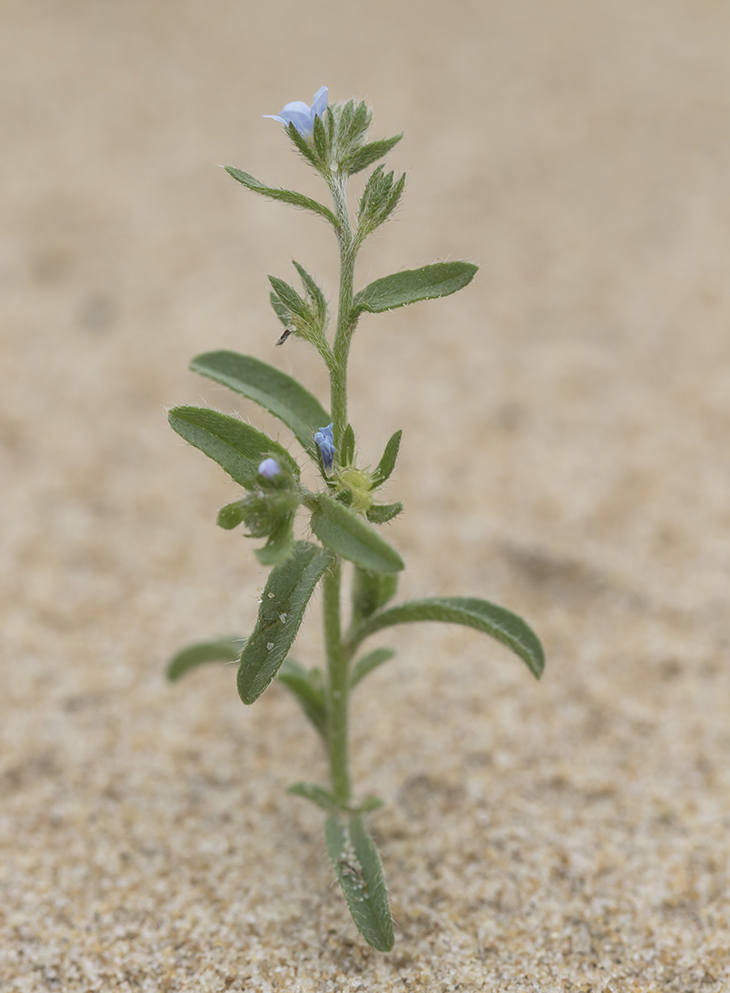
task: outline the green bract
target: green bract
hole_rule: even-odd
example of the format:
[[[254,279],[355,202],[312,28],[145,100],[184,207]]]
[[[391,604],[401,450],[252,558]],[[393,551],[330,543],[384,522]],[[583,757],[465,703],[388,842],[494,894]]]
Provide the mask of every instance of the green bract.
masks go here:
[[[355,291],[355,264],[362,242],[392,215],[404,194],[405,178],[377,164],[364,184],[354,225],[347,205],[347,180],[387,155],[403,136],[367,141],[372,116],[364,101],[327,105],[327,87],[319,88],[311,105],[293,100],[275,117],[299,153],[323,178],[333,203],[331,207],[295,191],[268,186],[239,169],[227,166],[227,172],[250,191],[318,214],[331,224],[338,242],[339,278],[335,327],[331,328],[326,292],[299,262],[294,261],[299,289],[278,276],[270,276],[270,301],[279,323],[277,345],[297,336],[317,350],[329,374],[330,392],[326,405],[290,375],[254,357],[227,350],[209,351],[192,360],[190,369],[222,385],[277,418],[292,436],[274,440],[242,420],[207,408],[180,406],[169,411],[170,424],[178,434],[221,466],[244,491],[218,512],[217,524],[232,533],[243,524],[249,537],[267,540],[255,553],[260,564],[272,567],[261,597],[256,625],[248,637],[233,636],[197,643],[176,654],[166,670],[171,681],[206,663],[238,661],[237,690],[244,704],[252,704],[274,680],[293,696],[326,748],[330,772],[329,787],[300,781],[287,792],[305,798],[326,812],[325,833],[327,850],[355,924],[367,942],[384,953],[393,948],[394,932],[380,858],[363,818],[382,804],[377,797],[354,799],[350,775],[348,725],[349,695],[368,675],[396,656],[389,647],[362,648],[368,638],[391,626],[420,621],[461,624],[505,645],[539,678],[544,668],[543,648],[531,628],[513,612],[475,597],[438,597],[394,603],[404,561],[379,529],[402,512],[402,502],[386,502],[380,492],[396,468],[402,432],[395,430],[377,463],[362,461],[356,426],[348,420],[348,362],[351,340],[363,312],[374,314],[454,293],[471,283],[478,266],[466,261],[439,262],[386,275]],[[326,659],[309,670],[288,656],[318,586],[323,609]],[[346,627],[342,616],[342,574],[352,576]],[[301,476],[299,463],[308,458],[315,472]],[[314,491],[302,483],[311,477],[320,479]],[[297,527],[309,540],[295,540]],[[458,657],[447,660],[456,669]]]

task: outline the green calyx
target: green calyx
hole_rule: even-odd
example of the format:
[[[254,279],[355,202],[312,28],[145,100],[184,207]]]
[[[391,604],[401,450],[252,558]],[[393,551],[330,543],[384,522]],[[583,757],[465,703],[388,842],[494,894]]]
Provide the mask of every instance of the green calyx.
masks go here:
[[[357,513],[365,515],[373,503],[372,485],[373,486],[371,473],[353,466],[345,466],[337,470],[333,479],[338,493],[351,493],[352,497],[348,501],[348,505]]]
[[[298,498],[290,491],[269,492],[258,489],[241,501],[242,519],[251,538],[259,538],[268,536],[285,520],[292,519],[298,506]]]
[[[300,489],[289,470],[282,469],[270,479],[259,474],[255,485],[247,496],[224,507],[218,512],[217,525],[227,530],[232,530],[243,523],[247,530],[247,536],[253,538],[268,538],[266,545],[255,553],[262,565],[273,565],[287,558],[292,552],[294,543],[293,528],[296,513],[302,497]]]

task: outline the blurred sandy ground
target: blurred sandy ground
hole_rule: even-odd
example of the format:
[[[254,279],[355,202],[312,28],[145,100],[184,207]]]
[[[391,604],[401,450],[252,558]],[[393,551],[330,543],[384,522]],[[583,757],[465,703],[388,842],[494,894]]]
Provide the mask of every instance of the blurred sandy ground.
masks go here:
[[[0,985],[3,990],[294,990],[725,991],[728,987],[730,472],[729,220],[730,7],[718,0],[532,0],[441,3],[141,0],[1,0],[2,230],[0,237],[3,694],[0,733]],[[363,320],[353,353],[353,413],[365,461],[375,461],[392,430],[404,428],[404,458],[389,491],[408,511],[388,532],[408,561],[405,594],[474,593],[522,610],[546,640],[550,668],[539,686],[507,652],[472,633],[425,626],[394,632],[400,659],[374,676],[354,708],[355,763],[361,789],[381,792],[389,806],[374,822],[392,891],[399,943],[388,958],[369,952],[350,925],[326,864],[317,812],[281,793],[287,782],[326,774],[317,745],[292,703],[275,687],[250,711],[236,699],[232,668],[201,671],[173,688],[160,679],[169,652],[192,638],[251,628],[264,575],[244,540],[215,528],[215,511],[238,492],[222,473],[168,431],[164,406],[204,401],[276,430],[250,406],[186,372],[188,358],[211,347],[234,347],[274,363],[322,392],[323,374],[304,344],[272,348],[279,329],[268,308],[266,277],[298,258],[334,291],[335,255],[325,224],[240,189],[215,164],[234,163],[265,180],[322,195],[267,114],[328,84],[332,100],[364,96],[375,106],[374,136],[407,132],[389,163],[409,173],[405,205],[362,258],[359,280],[453,256],[481,264],[475,284],[454,298]],[[319,643],[314,610],[297,656],[315,662]]]

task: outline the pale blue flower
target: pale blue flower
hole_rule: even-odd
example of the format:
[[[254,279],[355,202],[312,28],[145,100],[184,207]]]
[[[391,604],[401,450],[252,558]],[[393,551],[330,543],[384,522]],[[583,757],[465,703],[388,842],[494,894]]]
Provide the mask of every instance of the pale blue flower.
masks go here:
[[[281,472],[281,469],[278,463],[274,459],[269,457],[262,461],[258,467],[258,473],[266,479],[270,480]]]
[[[311,107],[302,101],[296,101],[286,104],[279,115],[262,115],[267,118],[273,119],[285,125],[293,124],[299,133],[305,136],[310,136],[313,131],[315,116],[322,117],[327,106],[328,96],[328,90],[327,86],[322,86],[314,95]]]
[[[314,440],[320,450],[324,467],[327,470],[331,469],[336,449],[334,445],[333,430],[333,422],[327,426],[319,429],[314,433]]]

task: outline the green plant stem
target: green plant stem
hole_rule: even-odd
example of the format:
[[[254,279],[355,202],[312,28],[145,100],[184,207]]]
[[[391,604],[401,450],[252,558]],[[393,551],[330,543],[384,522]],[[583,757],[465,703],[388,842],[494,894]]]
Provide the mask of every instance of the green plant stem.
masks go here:
[[[354,291],[354,276],[355,262],[359,245],[354,233],[347,203],[346,190],[346,176],[336,175],[331,180],[330,189],[339,226],[338,237],[340,253],[340,280],[337,322],[333,351],[333,360],[330,366],[331,396],[331,409],[333,420],[333,433],[336,447],[340,448],[347,421],[347,366],[350,343],[354,326],[351,316]]]
[[[341,807],[348,807],[351,797],[351,786],[349,768],[348,717],[349,693],[349,664],[352,653],[342,637],[340,592],[341,563],[339,559],[323,579],[324,628],[328,668],[327,691],[327,740],[333,793]],[[340,279],[336,333],[330,360],[331,410],[335,446],[339,452],[348,421],[347,406],[347,367],[350,343],[355,324],[351,317],[354,291],[354,268],[359,245],[351,222],[346,195],[347,176],[335,173],[328,181],[338,223],[338,238],[340,258]]]
[[[350,654],[343,643],[341,630],[340,607],[340,589],[341,563],[338,559],[325,576],[323,582],[323,596],[324,628],[328,670],[327,691],[327,740],[333,793],[341,806],[345,807],[350,803],[351,794],[348,741],[349,669]]]

